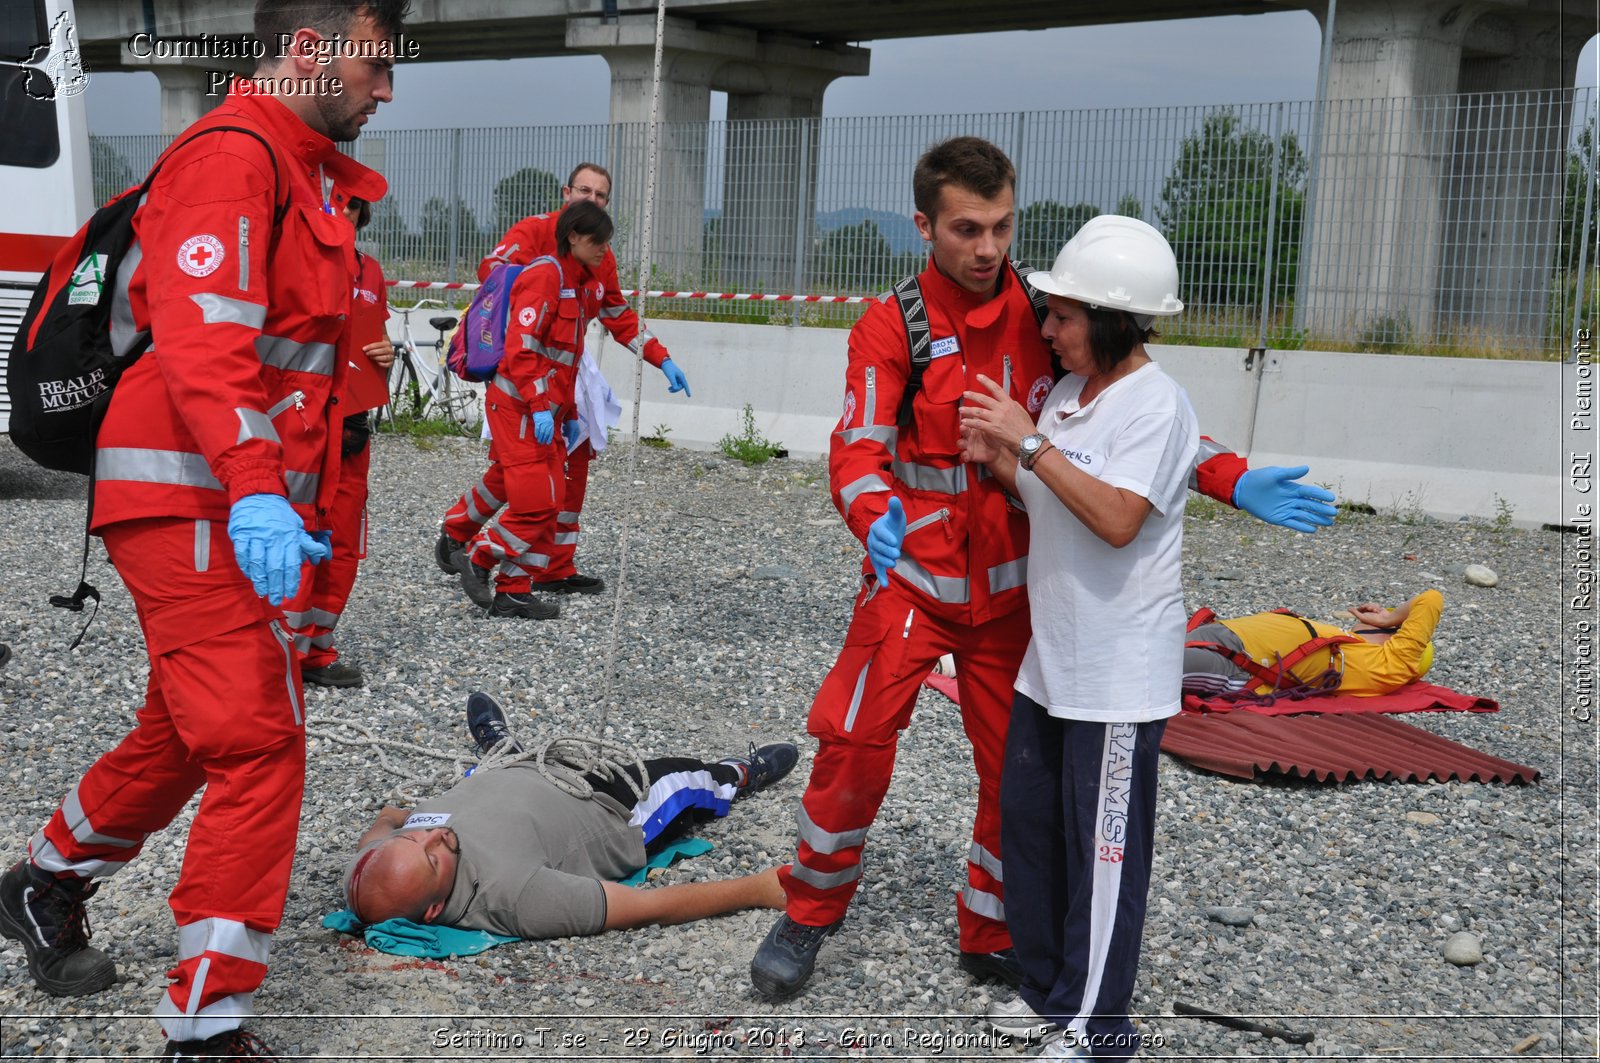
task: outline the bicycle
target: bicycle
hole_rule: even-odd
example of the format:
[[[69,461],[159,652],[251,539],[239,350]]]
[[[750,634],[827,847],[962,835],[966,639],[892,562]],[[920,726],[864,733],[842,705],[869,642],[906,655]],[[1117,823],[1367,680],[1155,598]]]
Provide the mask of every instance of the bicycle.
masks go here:
[[[402,412],[414,419],[444,419],[465,434],[470,434],[479,425],[478,394],[451,373],[446,363],[447,336],[460,322],[455,313],[430,316],[428,322],[438,333],[432,343],[418,343],[411,330],[411,313],[424,308],[453,309],[449,304],[430,299],[423,299],[410,306],[391,305],[391,309],[400,317],[400,338],[396,344],[396,359],[390,371],[391,402],[387,408],[390,421]],[[422,349],[432,349],[432,357],[422,355]]]

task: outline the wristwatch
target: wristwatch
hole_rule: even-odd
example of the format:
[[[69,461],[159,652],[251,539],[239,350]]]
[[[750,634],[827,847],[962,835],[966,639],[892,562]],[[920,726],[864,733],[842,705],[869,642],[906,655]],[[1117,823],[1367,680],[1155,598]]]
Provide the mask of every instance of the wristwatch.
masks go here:
[[[1047,447],[1049,443],[1048,438],[1041,433],[1033,433],[1023,438],[1019,444],[1019,463],[1023,469],[1031,470],[1034,463]]]

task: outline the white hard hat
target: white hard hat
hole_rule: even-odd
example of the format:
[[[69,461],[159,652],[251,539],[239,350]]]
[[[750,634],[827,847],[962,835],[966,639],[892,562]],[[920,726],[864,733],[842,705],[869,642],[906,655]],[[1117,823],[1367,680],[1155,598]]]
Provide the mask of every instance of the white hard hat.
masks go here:
[[[1103,309],[1121,309],[1141,319],[1141,327],[1148,327],[1148,317],[1176,315],[1184,308],[1177,296],[1178,272],[1174,253],[1162,234],[1141,220],[1118,215],[1099,215],[1086,222],[1061,250],[1048,274],[1038,270],[1027,277],[1030,284],[1043,292],[1076,300]]]

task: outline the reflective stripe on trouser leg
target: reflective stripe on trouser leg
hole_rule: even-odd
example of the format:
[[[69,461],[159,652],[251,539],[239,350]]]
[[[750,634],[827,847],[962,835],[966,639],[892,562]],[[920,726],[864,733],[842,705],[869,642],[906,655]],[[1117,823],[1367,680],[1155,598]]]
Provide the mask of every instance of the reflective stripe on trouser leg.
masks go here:
[[[364,447],[360,452],[342,459],[339,483],[329,516],[332,533],[332,557],[303,571],[300,594],[284,605],[284,612],[304,669],[322,668],[335,662],[339,655],[334,643],[334,630],[347,603],[357,575],[360,560],[365,557],[365,513],[371,448]]]
[[[576,574],[575,554],[581,529],[580,519],[586,493],[593,450],[587,440],[567,455],[563,494],[558,511],[548,570],[541,578],[551,580],[563,579]]]
[[[253,992],[265,977],[271,940],[268,934],[256,931],[237,921],[208,917],[179,927],[178,965],[167,973],[171,984],[155,1012],[167,1036],[175,1040],[205,1039],[238,1027],[244,1018],[253,1015]]]
[[[801,924],[826,925],[842,919],[859,884],[865,840],[891,780],[899,731],[909,724],[920,684],[939,654],[936,626],[913,625],[912,637],[902,635],[908,600],[891,586],[857,607],[844,646],[813,701],[807,729],[820,743],[798,814],[798,843],[794,864],[779,870],[790,917]]]
[[[443,522],[443,533],[457,542],[467,542],[486,524],[505,503],[505,490],[503,472],[498,461],[491,461],[482,479],[466,491],[446,513]]]
[[[955,642],[956,677],[963,725],[971,750],[979,786],[967,872],[967,883],[958,896],[958,920],[962,951],[991,952],[1010,947],[1003,882],[1000,801],[1000,787],[1015,678],[1029,639],[1029,615],[1026,608],[973,628],[963,628],[964,636]]]
[[[1138,1042],[1127,1012],[1136,978],[1152,855],[1159,743],[1166,721],[1138,724],[1105,724],[1056,719],[1020,693],[1016,698],[1003,785],[1009,907],[1016,925],[1030,928],[1015,944],[1026,975],[1021,996],[1037,1011],[1093,1042],[1098,1060],[1130,1057]]]
[[[491,403],[489,414],[491,429],[495,435],[505,488],[506,507],[494,525],[485,528],[472,544],[474,563],[486,564],[485,552],[499,562],[515,562],[503,565],[496,578],[496,591],[508,593],[528,592],[532,580],[543,580],[552,546],[562,472],[563,447],[556,442],[537,444],[531,433],[525,438],[518,438],[514,423],[522,415],[509,403]]]
[[[155,768],[180,755],[194,765],[182,779],[185,798],[202,782],[206,789],[190,829],[178,882],[167,899],[180,928],[208,919],[238,923],[257,933],[270,933],[282,920],[306,775],[306,736],[298,669],[287,649],[278,612],[258,596],[236,565],[211,565],[210,572],[196,573],[178,561],[194,555],[194,525],[168,520],[137,520],[103,528],[105,546],[137,605],[150,657],[150,681],[159,694],[171,746],[152,758]],[[254,993],[266,968],[213,960],[206,967],[199,1005]],[[95,813],[86,799],[97,764],[77,790],[98,831],[125,836],[103,806]],[[237,1026],[236,1005],[221,1005],[210,1031]],[[217,521],[212,556],[226,557],[227,528]],[[160,812],[183,807],[174,794],[162,794]],[[196,979],[206,956],[193,964]]]

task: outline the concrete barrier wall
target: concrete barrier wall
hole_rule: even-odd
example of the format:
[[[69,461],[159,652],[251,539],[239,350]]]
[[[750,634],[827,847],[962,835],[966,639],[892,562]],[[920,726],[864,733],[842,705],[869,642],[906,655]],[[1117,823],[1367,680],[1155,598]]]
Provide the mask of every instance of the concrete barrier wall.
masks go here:
[[[1253,465],[1311,465],[1311,479],[1332,486],[1343,499],[1446,519],[1498,517],[1502,499],[1520,526],[1564,523],[1563,484],[1571,493],[1569,453],[1591,453],[1593,431],[1573,432],[1568,407],[1580,384],[1572,364],[1290,351],[1254,357],[1244,349],[1158,346],[1151,349],[1157,360],[1189,393],[1205,433],[1248,455]],[[713,450],[723,435],[742,431],[742,407],[751,405],[757,431],[799,456],[822,456],[841,413],[847,339],[846,330],[665,321],[657,329],[689,377],[694,397],[670,396],[660,373],[645,367],[640,423],[644,435],[663,425],[674,445]],[[634,358],[609,339],[601,346],[601,366],[624,405],[623,434],[631,428]]]

